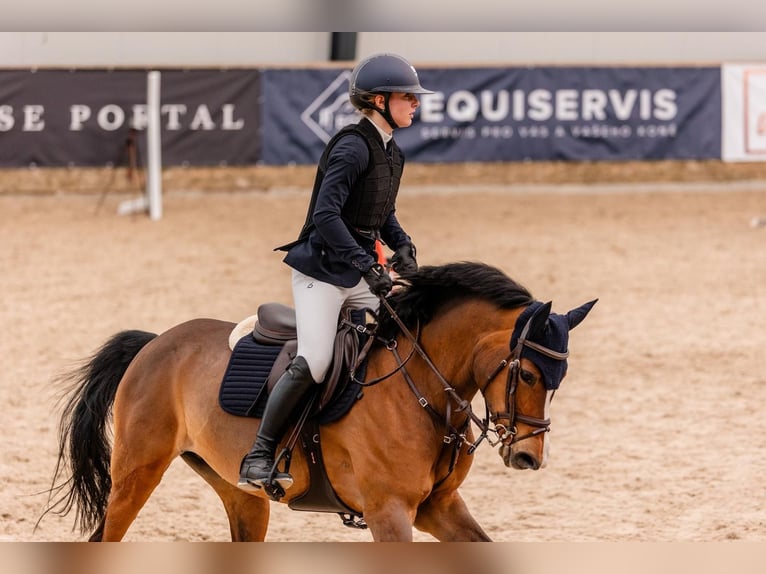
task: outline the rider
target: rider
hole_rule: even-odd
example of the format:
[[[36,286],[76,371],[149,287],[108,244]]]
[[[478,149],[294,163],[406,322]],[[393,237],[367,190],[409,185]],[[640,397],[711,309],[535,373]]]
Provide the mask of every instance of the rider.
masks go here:
[[[434,93],[421,87],[416,70],[401,56],[382,52],[359,62],[350,76],[349,101],[363,114],[360,122],[342,128],[327,144],[318,164],[313,190],[305,222],[297,240],[275,249],[288,252],[283,261],[292,268],[292,287],[297,323],[297,354],[270,394],[254,444],[242,461],[238,487],[250,490],[275,482],[285,490],[292,485],[292,476],[273,468],[276,448],[296,408],[315,382],[322,382],[331,363],[334,338],[342,307],[378,309],[380,295],[385,295],[392,289],[392,278],[377,260],[376,240],[381,240],[393,250],[392,265],[395,272],[403,275],[417,270],[414,246],[395,216],[395,202],[404,165],[404,156],[393,138],[393,130],[410,126],[419,103],[417,94]]]

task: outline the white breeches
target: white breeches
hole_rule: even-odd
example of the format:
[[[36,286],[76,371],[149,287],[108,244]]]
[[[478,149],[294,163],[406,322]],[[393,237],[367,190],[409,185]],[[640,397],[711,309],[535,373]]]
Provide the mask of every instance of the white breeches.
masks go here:
[[[292,274],[292,287],[296,314],[297,330],[297,354],[305,358],[315,381],[322,381],[332,361],[333,347],[340,312],[342,308],[360,309],[367,308],[377,311],[380,301],[370,290],[365,280],[361,279],[356,286],[349,288],[339,287],[328,283],[322,282],[293,269]]]

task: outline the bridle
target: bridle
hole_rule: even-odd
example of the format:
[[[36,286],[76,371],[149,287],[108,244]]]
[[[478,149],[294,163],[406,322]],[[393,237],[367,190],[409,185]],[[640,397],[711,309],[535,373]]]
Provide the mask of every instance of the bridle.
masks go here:
[[[484,385],[480,390],[482,394],[492,381],[507,367],[508,371],[506,387],[506,412],[491,413],[485,402],[488,420],[494,424],[494,431],[499,440],[493,441],[487,437],[489,444],[493,447],[500,443],[508,446],[526,439],[531,438],[550,431],[550,418],[540,418],[517,412],[515,404],[515,395],[518,385],[521,369],[520,363],[522,350],[525,346],[553,359],[564,360],[568,358],[569,352],[558,352],[527,339],[531,323],[531,317],[524,326],[515,347],[511,351],[488,376]],[[535,429],[523,435],[519,435],[516,425],[517,421]],[[483,429],[482,434],[472,447],[473,449],[486,435],[487,430]],[[505,420],[507,424],[497,422]]]
[[[479,436],[468,449],[468,454],[472,454],[485,438],[492,447],[501,443],[508,446],[523,440],[534,437],[549,431],[551,422],[549,418],[544,419],[517,412],[515,405],[515,396],[521,371],[520,364],[522,349],[527,347],[556,360],[565,360],[568,356],[568,352],[558,352],[527,339],[531,323],[531,317],[524,326],[516,345],[511,351],[493,370],[480,390],[483,395],[488,386],[504,369],[508,369],[505,398],[506,398],[506,412],[491,413],[485,399],[486,415],[484,419],[479,418],[473,411],[469,402],[459,396],[419,344],[419,328],[414,336],[400,319],[385,297],[380,296],[381,304],[389,313],[413,347],[406,359],[402,360],[395,345],[387,344],[387,349],[393,353],[398,365],[394,371],[385,376],[375,380],[375,384],[399,371],[418,399],[419,404],[433,416],[442,419],[441,415],[433,408],[419,391],[404,367],[415,352],[423,359],[439,380],[444,390],[457,407],[454,412],[466,412],[468,417],[459,430],[451,424],[452,406],[448,400],[446,414],[444,418],[449,433],[443,437],[446,444],[456,444],[450,471],[454,465],[459,449],[465,440],[465,433],[472,420],[481,431]],[[516,425],[517,421],[535,428],[528,433],[519,436]],[[494,433],[498,438],[494,441],[488,438],[488,433]]]

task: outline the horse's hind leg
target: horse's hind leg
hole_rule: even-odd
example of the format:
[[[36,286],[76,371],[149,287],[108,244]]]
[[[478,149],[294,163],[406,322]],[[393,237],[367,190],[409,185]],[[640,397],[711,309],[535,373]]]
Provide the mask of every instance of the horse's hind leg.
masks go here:
[[[459,493],[455,490],[447,492],[433,494],[419,507],[415,523],[415,527],[432,535],[439,540],[455,542],[464,541],[492,541],[471,514]]]
[[[137,409],[118,416],[115,409],[115,420],[114,443],[111,459],[111,488],[104,518],[101,541],[118,541],[122,539],[151,494],[155,490],[173,459],[177,456],[178,451],[172,439],[176,431],[174,421],[169,417],[154,416],[154,421],[145,414],[146,410]]]
[[[110,495],[100,540],[105,542],[122,540],[128,529],[151,494],[159,483],[167,465],[160,467],[156,466],[136,469],[131,475],[123,480],[114,483]]]
[[[186,452],[182,454],[183,460],[203,478],[216,492],[222,501],[228,517],[232,541],[263,541],[266,536],[270,512],[270,504],[268,500],[249,494],[225,481],[200,457],[194,453]]]
[[[101,542],[103,538],[103,532],[105,520],[105,517],[101,519],[101,520],[98,526],[94,532],[93,532],[88,541],[91,542]]]

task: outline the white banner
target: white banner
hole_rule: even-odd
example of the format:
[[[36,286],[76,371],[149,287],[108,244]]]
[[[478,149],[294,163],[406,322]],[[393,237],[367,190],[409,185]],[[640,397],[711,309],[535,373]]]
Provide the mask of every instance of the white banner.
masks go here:
[[[729,162],[748,161],[766,161],[766,64],[723,64],[722,69],[723,110],[722,127],[722,159]]]

